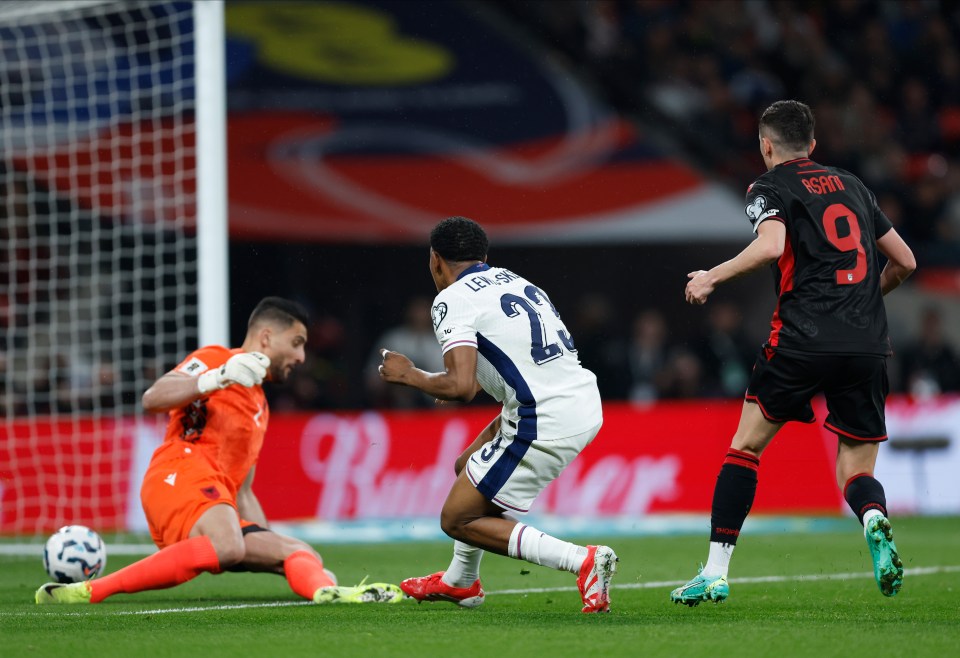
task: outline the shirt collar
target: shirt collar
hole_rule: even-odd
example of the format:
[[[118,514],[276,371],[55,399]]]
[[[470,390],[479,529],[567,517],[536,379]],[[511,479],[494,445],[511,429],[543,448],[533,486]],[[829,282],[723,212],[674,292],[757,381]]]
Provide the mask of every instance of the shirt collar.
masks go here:
[[[457,280],[459,280],[467,275],[483,271],[489,270],[490,266],[485,263],[480,262],[464,270],[457,276]]]

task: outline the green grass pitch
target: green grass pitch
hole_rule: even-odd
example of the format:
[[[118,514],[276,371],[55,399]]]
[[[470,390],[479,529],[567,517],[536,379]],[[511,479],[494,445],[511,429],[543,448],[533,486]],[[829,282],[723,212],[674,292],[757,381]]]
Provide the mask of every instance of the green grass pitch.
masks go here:
[[[561,656],[845,656],[956,656],[960,648],[960,518],[894,518],[895,538],[907,570],[903,591],[893,599],[882,598],[872,577],[869,554],[858,524],[851,518],[848,532],[744,534],[731,565],[731,598],[722,605],[702,604],[695,609],[669,603],[668,590],[693,576],[706,551],[706,536],[608,538],[621,557],[609,615],[582,615],[574,576],[493,555],[484,556],[482,570],[487,600],[479,609],[467,610],[443,603],[423,604],[317,606],[301,603],[280,577],[260,574],[204,575],[176,589],[115,597],[97,606],[35,606],[32,592],[46,580],[39,558],[0,556],[0,656],[83,656],[137,658],[149,656],[478,656],[554,658]],[[326,562],[346,585],[363,579],[392,581],[445,568],[450,556],[449,542],[320,546]],[[109,559],[110,572],[134,559],[115,555]]]

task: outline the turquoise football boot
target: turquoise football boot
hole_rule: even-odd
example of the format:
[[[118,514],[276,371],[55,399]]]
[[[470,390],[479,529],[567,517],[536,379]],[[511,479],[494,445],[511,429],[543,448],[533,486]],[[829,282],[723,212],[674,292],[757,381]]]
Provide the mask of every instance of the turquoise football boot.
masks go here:
[[[703,601],[723,602],[729,596],[729,585],[725,577],[712,578],[704,577],[702,571],[702,565],[697,576],[684,585],[673,590],[669,596],[674,603],[682,603],[691,607],[697,606]]]
[[[903,565],[894,543],[891,524],[885,516],[875,514],[867,523],[865,527],[865,536],[872,558],[875,578],[882,595],[890,597],[896,595],[902,587],[903,571]]]

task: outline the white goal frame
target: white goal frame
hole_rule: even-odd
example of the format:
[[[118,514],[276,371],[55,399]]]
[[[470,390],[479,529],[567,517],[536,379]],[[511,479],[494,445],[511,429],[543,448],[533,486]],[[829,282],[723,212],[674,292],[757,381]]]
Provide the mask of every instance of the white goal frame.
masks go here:
[[[203,82],[197,85],[196,115],[197,131],[197,215],[198,249],[199,341],[201,345],[217,344],[229,345],[228,219],[226,123],[226,81],[224,0],[194,0],[194,22],[196,38],[196,79]]]
[[[145,415],[138,401],[147,385],[191,350],[206,344],[230,345],[224,0],[5,0],[0,3],[0,58],[0,193],[0,235],[8,236],[0,246],[0,534],[38,535],[68,524],[83,524],[107,532],[140,527],[139,488],[143,466],[162,431],[165,418]]]

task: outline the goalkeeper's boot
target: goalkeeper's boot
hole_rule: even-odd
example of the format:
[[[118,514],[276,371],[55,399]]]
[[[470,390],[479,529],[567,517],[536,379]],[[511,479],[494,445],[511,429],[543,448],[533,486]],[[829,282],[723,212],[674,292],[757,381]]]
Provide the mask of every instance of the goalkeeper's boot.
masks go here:
[[[70,584],[52,583],[43,584],[36,592],[34,601],[38,604],[63,604],[90,603],[91,594],[91,590],[89,582],[68,583]]]
[[[475,580],[470,587],[453,587],[443,582],[442,578],[445,572],[438,572],[424,577],[408,578],[400,583],[400,587],[403,592],[419,602],[428,601],[446,601],[454,603],[462,607],[471,608],[480,606],[484,601],[485,596],[479,579]]]
[[[722,602],[729,596],[729,584],[724,576],[716,577],[704,577],[702,565],[697,576],[684,585],[673,590],[669,596],[674,603],[682,603],[691,607],[696,607],[701,601],[712,601],[717,604]]]
[[[889,597],[896,595],[902,586],[903,570],[903,565],[893,540],[892,528],[888,519],[882,515],[875,515],[869,519],[864,529],[865,537],[871,553],[876,581],[882,594]]]
[[[318,589],[313,596],[313,601],[318,604],[349,603],[399,603],[403,598],[403,593],[397,585],[385,583],[366,583],[366,577],[360,584],[354,587],[336,585]]]
[[[577,583],[584,605],[582,609],[582,613],[610,612],[610,601],[609,590],[611,580],[616,571],[618,561],[618,557],[610,547],[604,546],[587,546],[588,552],[578,576]]]

